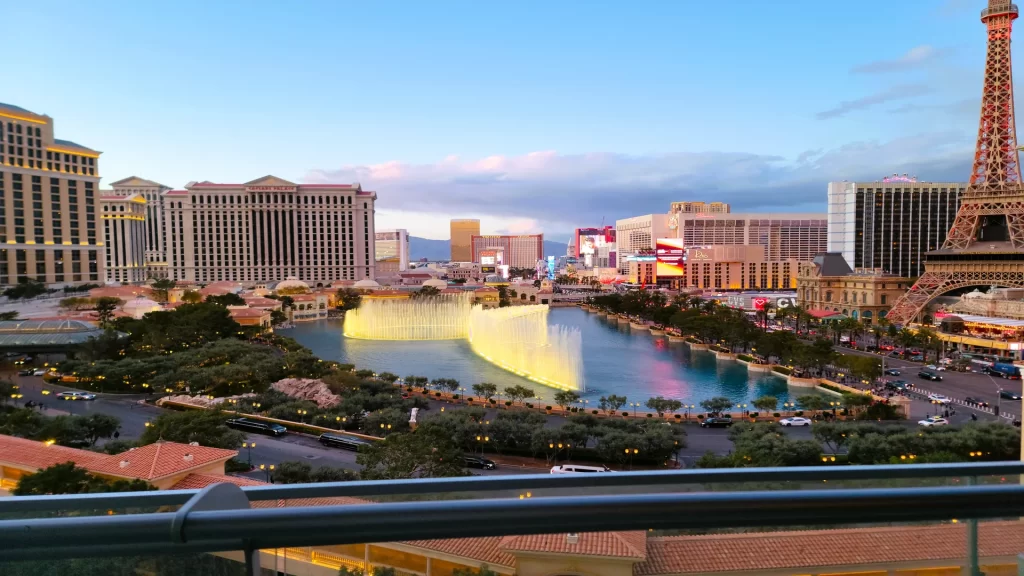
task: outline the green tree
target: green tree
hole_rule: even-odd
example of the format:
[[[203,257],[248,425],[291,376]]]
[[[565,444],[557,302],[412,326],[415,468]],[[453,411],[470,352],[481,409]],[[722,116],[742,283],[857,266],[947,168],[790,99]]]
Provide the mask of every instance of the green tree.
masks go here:
[[[237,294],[231,293],[225,293],[227,294],[207,296],[205,300],[208,303],[217,304],[223,306],[245,306],[246,304],[244,299]]]
[[[120,420],[113,416],[105,414],[96,413],[86,416],[78,416],[76,419],[90,445],[95,445],[98,440],[102,438],[111,438],[120,430]]]
[[[237,449],[245,437],[244,433],[230,429],[225,423],[229,416],[218,411],[202,410],[180,412],[166,412],[157,417],[145,430],[140,438],[140,443],[144,445],[163,440],[184,443],[197,442],[203,446],[228,449]]]
[[[599,400],[599,408],[606,413],[614,413],[627,403],[628,399],[624,396],[617,396],[619,395],[614,395],[602,396]]]
[[[340,288],[336,294],[336,304],[338,309],[346,311],[358,308],[360,306],[362,296],[358,290],[347,288]]]
[[[776,410],[778,403],[778,399],[774,396],[767,395],[755,399],[752,401],[752,405],[760,411],[769,412]],[[781,310],[785,310],[788,308],[784,308]]]
[[[831,453],[835,454],[840,452],[849,442],[855,428],[846,423],[840,422],[822,422],[815,424],[812,428],[812,433],[815,439],[825,444]]]
[[[357,456],[357,463],[363,466],[362,477],[368,480],[384,480],[414,478],[464,476],[466,473],[462,459],[462,450],[449,438],[437,434],[416,432],[389,435],[385,440],[373,443],[362,448]]]
[[[5,312],[0,312],[0,321],[14,321],[19,319],[19,311],[7,311]]]
[[[167,302],[169,298],[168,294],[170,290],[176,288],[176,283],[174,280],[166,279],[161,279],[154,282],[151,286],[153,290],[154,299],[160,302]]]
[[[733,402],[729,398],[720,396],[704,400],[700,402],[700,406],[711,415],[717,415],[730,408],[733,406]]]
[[[661,396],[647,399],[645,406],[649,409],[653,410],[661,417],[663,417],[665,413],[673,413],[679,410],[682,406],[681,401],[673,399],[667,399]]]
[[[18,386],[7,380],[0,380],[0,403],[5,405],[18,390]]]
[[[181,298],[182,302],[187,303],[193,304],[198,303],[203,301],[203,297],[198,291],[194,290],[189,290],[184,292]]]
[[[100,297],[95,302],[95,309],[101,326],[106,327],[110,322],[113,317],[113,313],[122,303],[121,299],[114,297]]]
[[[484,383],[473,384],[472,389],[475,394],[488,401],[496,395],[497,391],[497,386],[492,383],[482,382]]]
[[[415,299],[429,298],[438,296],[440,294],[440,290],[432,286],[423,286],[417,291],[412,293],[412,298]]]
[[[280,310],[271,310],[271,324],[274,326],[278,326],[288,321],[288,317],[287,314]]]
[[[561,407],[563,411],[580,400],[579,394],[574,391],[566,390],[560,390],[553,395],[554,402]]]
[[[92,475],[87,470],[78,467],[72,462],[60,463],[21,478],[12,493],[17,496],[91,493],[108,492],[125,492],[155,490],[153,486],[142,480],[128,480],[107,481]]]
[[[308,463],[296,461],[286,461],[279,463],[274,471],[273,477],[275,483],[285,484],[310,483],[312,468]]]
[[[498,292],[499,296],[499,307],[507,307],[511,305],[509,290],[507,286],[502,285],[497,287]]]
[[[796,398],[796,402],[802,409],[817,412],[825,409],[828,405],[828,401],[821,396],[810,394],[808,395],[802,395]]]

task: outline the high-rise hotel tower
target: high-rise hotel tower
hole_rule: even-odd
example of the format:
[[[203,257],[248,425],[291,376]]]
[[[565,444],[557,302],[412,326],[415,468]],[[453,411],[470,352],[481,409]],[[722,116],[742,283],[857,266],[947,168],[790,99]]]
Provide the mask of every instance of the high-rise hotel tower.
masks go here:
[[[11,285],[28,279],[51,284],[72,284],[97,283],[103,280],[103,240],[98,231],[97,200],[100,176],[98,166],[99,152],[70,141],[54,138],[54,119],[16,106],[0,103],[0,285]]]

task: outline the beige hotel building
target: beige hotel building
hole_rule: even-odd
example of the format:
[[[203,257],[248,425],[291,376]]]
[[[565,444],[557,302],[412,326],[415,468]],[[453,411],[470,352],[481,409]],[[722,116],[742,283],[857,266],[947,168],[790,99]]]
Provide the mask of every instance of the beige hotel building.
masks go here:
[[[0,285],[12,285],[30,279],[50,284],[73,284],[103,282],[103,240],[98,231],[97,199],[100,177],[98,167],[99,152],[69,141],[54,138],[54,119],[16,106],[0,103],[0,245]]]
[[[244,184],[221,184],[204,181],[191,183],[182,189],[163,192],[162,223],[166,231],[164,242],[170,278],[201,283],[220,281],[269,282],[293,276],[312,285],[323,284],[338,280],[360,280],[374,277],[375,254],[374,205],[376,193],[362,190],[359,184],[296,184],[270,175]]]

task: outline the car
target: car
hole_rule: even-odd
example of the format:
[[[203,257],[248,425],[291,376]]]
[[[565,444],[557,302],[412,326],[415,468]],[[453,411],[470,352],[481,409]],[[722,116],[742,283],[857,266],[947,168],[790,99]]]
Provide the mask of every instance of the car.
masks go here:
[[[914,355],[909,358],[910,361],[919,362],[923,362],[924,360],[923,356],[919,355]]]
[[[894,350],[894,346],[890,344],[883,344],[878,346],[879,349],[885,351],[892,351]]]
[[[779,424],[783,426],[810,426],[812,423],[812,421],[806,418],[800,417],[792,417],[779,420]]]
[[[62,400],[83,400],[88,401],[95,400],[97,396],[91,393],[75,391],[66,391],[56,394],[56,397]]]
[[[893,380],[885,382],[885,386],[890,389],[897,390],[906,390],[911,384],[904,380]]]
[[[589,473],[597,473],[612,472],[612,470],[606,466],[590,466],[570,464],[552,466],[550,473],[553,474]]]
[[[899,358],[902,356],[902,352],[896,351],[891,351],[888,356],[894,358]]]
[[[900,370],[894,369],[887,369],[884,373],[885,375],[894,376],[900,376],[901,374]]]
[[[247,418],[234,418],[226,421],[227,425],[232,428],[276,436],[280,436],[285,434],[288,430],[283,426],[278,424],[265,422]]]
[[[730,427],[733,422],[731,417],[709,417],[700,422],[700,426],[704,428],[717,427]]]
[[[979,398],[968,396],[964,398],[964,402],[981,407],[989,407],[990,405],[989,403],[984,401]]]
[[[343,434],[329,433],[325,433],[320,435],[318,439],[321,444],[325,446],[335,447],[353,451],[358,451],[361,447],[369,444],[369,442],[358,437]]]
[[[940,365],[937,366],[933,364],[930,364],[926,366],[927,369],[935,371],[945,371],[946,369],[944,366]]]
[[[949,421],[947,419],[939,417],[929,417],[925,419],[918,422],[919,425],[928,427],[939,426],[944,426],[949,424]]]
[[[475,468],[488,470],[492,470],[496,468],[496,463],[486,458],[470,455],[463,455],[463,461],[467,468]]]
[[[925,379],[933,381],[941,381],[942,377],[935,372],[930,371],[926,370],[923,370],[918,373],[918,377]]]
[[[949,397],[939,394],[929,394],[928,397],[929,401],[945,405],[951,403],[951,399]]]
[[[34,371],[30,369],[26,370],[22,370],[18,372],[19,377],[20,376],[32,376]]]
[[[999,393],[1000,398],[1004,399],[1017,400],[1021,400],[1022,397],[1021,394],[1012,391],[1001,389]]]
[[[45,376],[47,373],[47,371],[42,369],[38,369],[40,370],[36,370],[31,374],[34,376]]]

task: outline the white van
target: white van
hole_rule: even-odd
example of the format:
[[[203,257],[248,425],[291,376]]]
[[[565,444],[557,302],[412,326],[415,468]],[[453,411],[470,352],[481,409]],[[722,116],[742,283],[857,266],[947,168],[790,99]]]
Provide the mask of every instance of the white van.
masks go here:
[[[592,473],[611,472],[613,471],[606,466],[599,466],[601,467],[579,465],[569,464],[551,467],[550,474]]]

